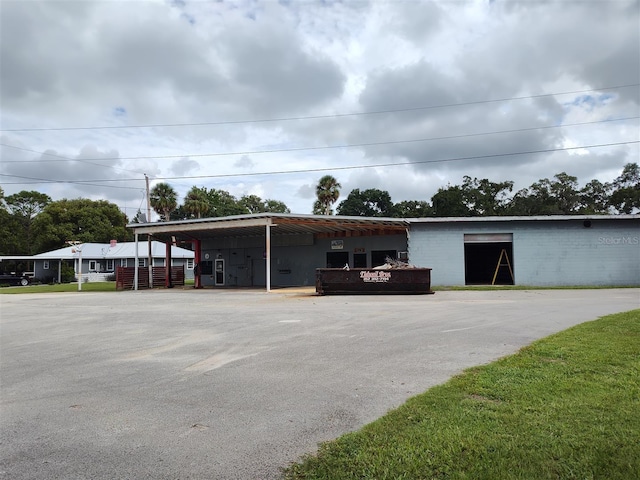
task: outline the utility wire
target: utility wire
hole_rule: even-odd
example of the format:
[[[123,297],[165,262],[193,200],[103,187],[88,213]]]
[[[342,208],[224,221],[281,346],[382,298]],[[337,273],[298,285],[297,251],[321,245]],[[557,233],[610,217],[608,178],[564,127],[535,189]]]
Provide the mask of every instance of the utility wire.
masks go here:
[[[77,181],[65,180],[45,179],[34,177],[0,173],[0,176],[7,177],[24,179],[33,181],[29,182],[3,182],[3,184],[42,184],[46,183],[57,184],[73,184],[89,186],[104,187],[103,182],[142,181],[139,179],[115,179],[81,180]],[[109,188],[113,188],[133,190],[141,190],[137,187],[115,186],[109,186]],[[90,182],[101,182],[98,184]]]
[[[304,173],[335,171],[384,167],[422,164],[441,163],[499,157],[515,156],[576,150],[594,148],[617,146],[640,143],[640,139],[635,141],[621,142],[560,148],[552,149],[545,149],[528,151],[461,157],[431,160],[413,161],[365,165],[334,167],[328,167],[312,169],[291,170],[253,173],[227,174],[175,177],[156,177],[156,180],[190,179],[211,178],[238,177],[260,175],[276,175],[281,174]]]
[[[329,167],[308,169],[273,171],[227,174],[188,176],[164,177],[155,177],[154,180],[176,180],[195,179],[264,176],[288,174],[322,172],[397,166],[438,163],[443,163],[459,161],[526,155],[595,148],[609,147],[636,144],[640,143],[640,139],[632,141],[587,145],[568,147],[492,154],[450,158],[430,160],[360,165],[336,167]],[[140,181],[136,179],[122,179],[86,180],[70,181],[36,179],[41,181],[33,183],[54,183],[85,184],[93,182],[106,182]],[[12,175],[6,175],[0,173],[0,176],[14,176]]]
[[[75,161],[88,164],[88,165],[95,166],[143,175],[145,173],[138,171],[116,167],[109,165],[105,165],[98,163],[92,163],[103,159],[98,158],[92,159],[76,159],[52,153],[39,151],[2,143],[0,143],[1,146],[27,152],[56,157],[56,160],[48,160],[44,159],[24,161],[20,160],[2,160],[2,163],[34,163],[47,162],[45,163],[64,161]],[[112,160],[119,157],[110,157],[106,160]]]
[[[599,91],[613,90],[640,86],[640,83],[630,84],[588,89],[533,95],[474,101],[393,109],[370,111],[307,116],[275,118],[209,122],[152,124],[97,126],[73,127],[51,127],[12,129],[0,129],[0,132],[22,132],[55,131],[94,130],[119,129],[130,129],[153,128],[211,126],[265,123],[322,119],[385,114],[417,111],[494,103],[541,98],[564,95],[577,94]]]
[[[33,160],[26,162],[18,160],[3,160],[3,163],[22,163],[53,162],[71,160],[88,162],[89,161],[161,159],[183,158],[194,157],[208,157],[274,153],[331,149],[392,145],[397,144],[469,138],[473,137],[549,129],[622,121],[634,120],[640,118],[640,116],[628,117],[559,125],[541,126],[490,132],[485,132],[416,139],[396,140],[351,144],[273,149],[254,150],[230,152],[219,152],[196,154],[165,155],[155,156],[112,157],[88,159],[72,159],[44,152],[40,152],[2,143],[0,145],[7,147],[39,154],[56,156],[61,160]],[[131,170],[129,171],[139,173]]]

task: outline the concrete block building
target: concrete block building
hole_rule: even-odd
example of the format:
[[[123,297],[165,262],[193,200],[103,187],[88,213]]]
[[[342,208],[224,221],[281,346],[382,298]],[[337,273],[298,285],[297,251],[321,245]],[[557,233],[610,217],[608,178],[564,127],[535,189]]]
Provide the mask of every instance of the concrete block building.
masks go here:
[[[276,214],[263,214],[129,225],[138,239],[139,235],[150,235],[156,240],[189,245],[194,251],[196,267],[196,285],[202,287],[238,287],[261,286],[266,288],[315,284],[315,268],[336,267],[371,268],[384,263],[386,257],[406,260],[414,266],[432,268],[432,286],[484,285],[569,286],[640,285],[640,215],[604,215],[580,216],[422,218],[408,219]]]

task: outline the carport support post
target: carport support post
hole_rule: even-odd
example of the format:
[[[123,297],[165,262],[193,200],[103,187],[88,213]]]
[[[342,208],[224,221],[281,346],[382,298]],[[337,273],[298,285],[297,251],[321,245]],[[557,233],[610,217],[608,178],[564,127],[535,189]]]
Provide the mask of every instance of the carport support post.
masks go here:
[[[171,255],[171,251],[172,245],[170,241],[166,243],[165,276],[165,288],[173,288],[172,282],[171,275],[171,262],[172,260]]]
[[[271,233],[271,219],[267,219],[266,228],[266,288],[267,292],[271,292],[271,237],[270,239]]]
[[[194,239],[194,251],[195,249],[194,258],[194,288],[198,289],[202,288],[201,277],[200,273],[201,271],[201,249],[202,245],[200,239]]]
[[[139,257],[138,248],[138,243],[139,235],[137,231],[136,231],[134,235],[135,239],[134,258],[135,265],[134,268],[134,290],[138,291],[139,275],[139,266],[138,261]]]

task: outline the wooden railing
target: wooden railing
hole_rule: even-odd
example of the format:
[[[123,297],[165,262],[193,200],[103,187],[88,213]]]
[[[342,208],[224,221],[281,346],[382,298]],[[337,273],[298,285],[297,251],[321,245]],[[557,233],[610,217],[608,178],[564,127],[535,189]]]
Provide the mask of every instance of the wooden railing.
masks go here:
[[[134,290],[135,267],[116,267],[116,290]],[[152,267],[153,283],[154,288],[162,288],[166,287],[166,267]],[[175,266],[170,269],[172,286],[184,286],[185,282],[185,277],[184,266]],[[138,267],[138,289],[149,289],[149,272],[148,267]]]

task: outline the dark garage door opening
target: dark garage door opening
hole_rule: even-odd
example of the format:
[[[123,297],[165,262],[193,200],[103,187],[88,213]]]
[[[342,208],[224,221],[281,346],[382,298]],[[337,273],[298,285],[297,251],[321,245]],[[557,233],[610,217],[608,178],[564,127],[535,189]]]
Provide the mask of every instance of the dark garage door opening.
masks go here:
[[[326,257],[326,268],[342,268],[349,263],[349,252],[327,252]]]
[[[495,236],[485,235],[465,235],[464,251],[465,255],[465,284],[470,285],[513,285],[514,281],[512,274],[514,270],[513,249],[513,241],[498,241],[502,240],[510,240],[511,234],[500,234]]]

